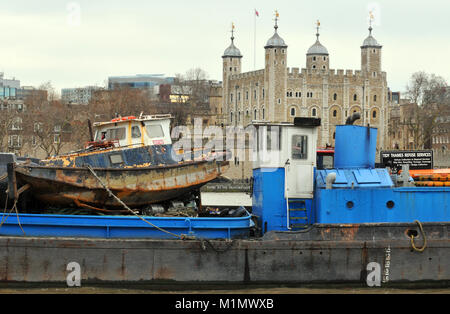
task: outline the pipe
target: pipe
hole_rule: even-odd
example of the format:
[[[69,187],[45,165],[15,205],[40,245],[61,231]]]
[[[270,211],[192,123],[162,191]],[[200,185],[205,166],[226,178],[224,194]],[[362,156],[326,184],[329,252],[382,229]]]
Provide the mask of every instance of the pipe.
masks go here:
[[[90,141],[93,142],[94,140],[94,136],[92,128],[92,125],[90,119],[87,120],[88,124],[89,131]]]
[[[346,121],[346,125],[353,125],[353,124],[355,121],[360,119],[361,117],[362,116],[358,113],[354,113],[352,116],[348,117]]]
[[[337,176],[335,172],[331,172],[333,173],[329,173],[326,178],[326,189],[328,190],[332,189],[332,186],[336,180],[336,178]]]

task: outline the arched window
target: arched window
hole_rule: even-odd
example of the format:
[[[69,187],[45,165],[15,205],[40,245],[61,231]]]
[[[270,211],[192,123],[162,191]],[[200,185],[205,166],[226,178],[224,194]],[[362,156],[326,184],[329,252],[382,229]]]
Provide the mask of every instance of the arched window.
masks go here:
[[[337,100],[337,95],[338,94],[334,93],[333,98],[333,100]]]
[[[337,110],[333,110],[333,117],[337,117]]]
[[[373,99],[375,103],[377,100],[377,95],[374,95]]]
[[[375,109],[372,114],[372,117],[375,118],[377,117],[377,113]]]
[[[317,112],[316,108],[313,108],[312,111],[312,115],[314,118],[317,114]]]
[[[262,112],[262,119],[265,120],[265,110],[263,107]]]
[[[230,115],[230,121],[232,124],[233,120],[233,112],[231,112]]]
[[[354,94],[353,99],[355,101],[357,101],[357,94]]]
[[[295,108],[291,108],[291,112],[290,113],[293,118],[296,114],[296,109]]]
[[[257,118],[257,111],[255,108],[254,113],[254,120],[258,119]]]

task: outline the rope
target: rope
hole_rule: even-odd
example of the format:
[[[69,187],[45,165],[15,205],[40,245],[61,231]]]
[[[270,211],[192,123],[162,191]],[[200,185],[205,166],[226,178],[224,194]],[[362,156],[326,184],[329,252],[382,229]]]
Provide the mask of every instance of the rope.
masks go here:
[[[420,221],[416,220],[415,222],[418,224],[420,231],[424,239],[424,242],[422,248],[418,248],[415,246],[414,239],[415,238],[414,235],[411,234],[410,239],[411,237],[411,244],[413,249],[418,252],[423,252],[425,249],[427,245],[427,239],[425,233],[423,229],[423,227]]]
[[[0,224],[0,228],[1,228],[8,218],[14,209],[17,217],[18,224],[24,235],[26,235],[26,234],[21,225],[18,211],[17,207],[17,203],[18,199],[16,199],[13,206],[5,217],[5,216],[7,209],[7,205],[8,199],[7,197],[1,223]]]
[[[176,237],[182,240],[188,239],[192,239],[192,237],[189,237],[185,235],[178,235],[166,230],[159,227],[146,220],[128,207],[126,204],[115,195],[112,192],[103,182],[97,175],[90,165],[87,165],[87,168],[103,187],[108,193],[108,194],[121,204],[124,208],[137,217],[146,223],[160,231]]]

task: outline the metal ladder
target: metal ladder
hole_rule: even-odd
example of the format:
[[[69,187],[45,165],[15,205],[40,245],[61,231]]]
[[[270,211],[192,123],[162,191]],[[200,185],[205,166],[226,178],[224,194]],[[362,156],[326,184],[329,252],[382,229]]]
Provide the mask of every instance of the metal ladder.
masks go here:
[[[306,204],[305,200],[292,199],[288,199],[289,221],[289,229],[294,230],[300,230],[308,228],[309,224],[309,219],[307,211]]]

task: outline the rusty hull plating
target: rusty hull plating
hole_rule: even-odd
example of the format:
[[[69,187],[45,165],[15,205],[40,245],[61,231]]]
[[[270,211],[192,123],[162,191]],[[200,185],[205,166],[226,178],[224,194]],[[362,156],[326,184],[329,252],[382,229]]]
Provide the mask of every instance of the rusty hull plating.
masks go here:
[[[100,168],[94,169],[98,176],[111,190],[118,197],[128,206],[139,207],[172,199],[196,189],[220,176],[228,167],[228,161],[195,161],[178,164],[160,166],[127,168],[123,169],[111,168]],[[107,192],[87,168],[79,168],[17,165],[15,170],[18,181],[32,185],[33,196],[44,203],[64,206],[77,204],[79,202],[101,207],[114,208],[122,208],[120,204],[109,196]]]

